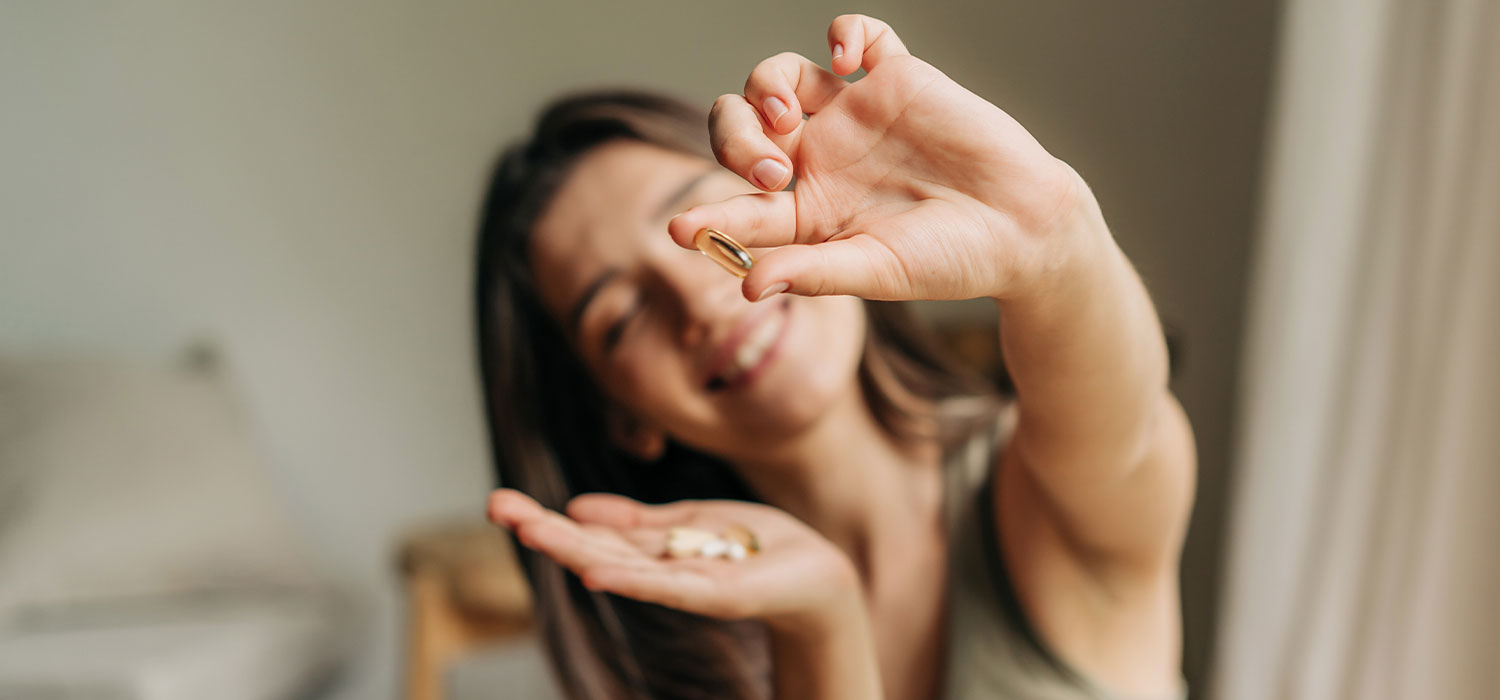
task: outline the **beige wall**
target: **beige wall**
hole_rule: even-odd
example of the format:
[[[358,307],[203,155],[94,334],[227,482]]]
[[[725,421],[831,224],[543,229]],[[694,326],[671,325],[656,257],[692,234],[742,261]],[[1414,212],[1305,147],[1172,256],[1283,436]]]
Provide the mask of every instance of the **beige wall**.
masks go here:
[[[376,628],[342,697],[388,697],[396,678],[396,604],[388,558],[392,535],[415,521],[478,510],[489,481],[470,350],[467,285],[471,231],[484,171],[501,142],[521,129],[540,99],[568,87],[618,83],[662,87],[702,101],[738,88],[756,60],[785,49],[823,57],[826,22],[850,5],[830,3],[647,3],[353,2],[199,3],[10,3],[0,10],[0,312],[0,351],[88,348],[158,358],[201,336],[221,341],[270,458],[276,485],[329,567],[365,588],[377,607]],[[1091,181],[1118,236],[1153,288],[1165,319],[1183,330],[1189,355],[1176,385],[1198,429],[1203,466],[1200,520],[1189,547],[1187,578],[1191,666],[1200,665],[1211,599],[1246,251],[1258,162],[1274,10],[1270,0],[1116,3],[1071,0],[1027,3],[870,3],[860,9],[892,21],[912,49],[1011,112]]]

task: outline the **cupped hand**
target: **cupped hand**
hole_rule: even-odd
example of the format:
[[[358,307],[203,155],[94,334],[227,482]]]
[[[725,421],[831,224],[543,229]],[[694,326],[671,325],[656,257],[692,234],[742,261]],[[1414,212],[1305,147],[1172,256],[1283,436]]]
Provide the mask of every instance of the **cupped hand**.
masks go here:
[[[829,541],[793,517],[771,506],[733,501],[681,501],[655,507],[613,494],[585,494],[572,499],[564,514],[544,508],[534,500],[514,489],[497,489],[489,499],[489,519],[513,531],[523,545],[544,554],[579,576],[586,587],[721,619],[758,619],[774,624],[800,625],[815,621],[847,601],[859,599],[858,577],[847,557]],[[717,533],[736,523],[752,530],[761,544],[761,552],[739,560],[694,557],[672,558],[665,551],[669,528],[689,527]]]
[[[951,299],[1016,296],[1058,267],[1081,242],[1069,235],[1079,211],[1088,209],[1092,196],[1069,166],[1052,156],[1014,119],[910,53],[888,25],[871,17],[847,15],[835,19],[828,32],[834,73],[792,52],[766,59],[751,72],[742,95],[724,95],[715,103],[711,118],[712,144],[720,163],[765,191],[696,207],[674,218],[668,229],[678,244],[691,248],[694,234],[703,227],[722,230],[751,248],[765,248],[742,288],[752,301],[782,290],[804,295],[847,294],[874,299]],[[839,77],[863,67],[867,75],[851,83]],[[796,175],[795,191],[782,191]]]

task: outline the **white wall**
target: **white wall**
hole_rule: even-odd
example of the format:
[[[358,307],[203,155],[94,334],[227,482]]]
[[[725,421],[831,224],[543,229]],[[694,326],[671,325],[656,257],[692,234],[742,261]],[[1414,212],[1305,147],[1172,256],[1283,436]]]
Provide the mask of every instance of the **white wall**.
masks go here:
[[[0,352],[93,349],[158,359],[203,336],[219,341],[253,415],[280,493],[328,566],[372,596],[375,629],[341,698],[390,697],[399,675],[398,614],[389,550],[397,532],[431,518],[477,513],[490,483],[470,349],[468,283],[473,222],[486,168],[502,142],[520,131],[541,99],[569,87],[623,83],[666,88],[702,102],[739,87],[754,62],[780,50],[797,50],[823,60],[826,22],[851,6],[833,3],[647,3],[343,2],[12,2],[0,7]],[[1244,246],[1257,164],[1272,10],[1268,2],[1100,4],[1079,1],[1029,4],[869,3],[860,9],[891,20],[913,49],[1013,113],[1091,178],[1121,239],[1155,288],[1166,317],[1184,328],[1195,353],[1178,387],[1200,432],[1208,501],[1215,504],[1228,434],[1231,378],[1238,336]],[[1211,512],[1189,556],[1208,581],[1190,585],[1190,642],[1202,638],[1210,598],[1218,518]]]

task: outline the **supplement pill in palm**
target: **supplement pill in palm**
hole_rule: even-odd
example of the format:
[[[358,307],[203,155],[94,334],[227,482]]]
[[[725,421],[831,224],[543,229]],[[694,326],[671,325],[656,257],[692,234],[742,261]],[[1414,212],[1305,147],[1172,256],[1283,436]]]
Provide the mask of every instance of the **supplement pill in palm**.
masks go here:
[[[681,558],[699,556],[702,548],[706,543],[718,539],[714,533],[704,530],[687,527],[672,527],[668,532],[665,549],[668,556],[676,558]]]
[[[704,542],[701,546],[699,554],[703,557],[708,558],[718,558],[724,556],[731,544],[726,541],[718,538],[714,538]]]
[[[746,526],[735,523],[726,527],[723,534],[724,538],[739,545],[749,553],[757,553],[760,548],[757,536]]]
[[[755,263],[747,249],[722,232],[713,229],[705,228],[697,232],[694,238],[694,244],[702,253],[736,276],[743,279]]]

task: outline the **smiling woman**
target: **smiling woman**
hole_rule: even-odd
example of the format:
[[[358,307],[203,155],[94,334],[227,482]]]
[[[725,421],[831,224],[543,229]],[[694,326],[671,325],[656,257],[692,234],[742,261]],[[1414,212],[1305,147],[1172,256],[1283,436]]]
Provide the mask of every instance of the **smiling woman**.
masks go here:
[[[1166,386],[1166,351],[1149,297],[1112,238],[1085,183],[1008,116],[909,54],[884,22],[853,15],[837,18],[828,32],[834,71],[867,75],[851,83],[793,53],[769,58],[753,71],[742,94],[722,96],[708,118],[669,99],[629,92],[565,98],[544,112],[531,139],[503,155],[491,184],[480,239],[476,298],[486,404],[501,488],[490,499],[490,515],[532,552],[523,559],[537,595],[538,617],[563,685],[573,698],[662,697],[1180,697],[1176,563],[1189,506],[1194,462],[1188,424]],[[896,300],[993,298],[1005,323],[1004,350],[1019,395],[1009,402],[943,356]],[[693,248],[703,229],[729,231],[757,251],[741,280]],[[726,532],[751,532],[759,555],[723,557],[712,541]],[[694,533],[703,556],[665,556],[674,533]]]
[[[702,286],[681,289],[692,300],[718,289],[720,303],[730,304],[733,279],[695,253],[674,248],[664,232],[666,220],[693,201],[708,201],[700,188],[737,188],[731,175],[714,167],[708,148],[707,115],[671,99],[643,93],[609,92],[563,98],[543,112],[531,140],[508,151],[497,166],[487,202],[477,264],[476,304],[482,376],[499,480],[559,511],[577,494],[612,492],[654,504],[687,498],[759,500],[724,459],[680,439],[640,440],[643,430],[604,395],[613,383],[595,381],[594,372],[609,372],[609,355],[630,351],[626,328],[644,313],[640,276],[633,283],[623,266],[602,263],[638,246],[669,260],[667,268],[686,268]],[[562,683],[572,697],[761,697],[770,673],[763,631],[758,623],[732,623],[590,591],[547,557],[528,551],[522,558],[535,591],[541,629]],[[976,397],[966,411],[951,410],[941,417],[948,436],[964,435],[989,420],[1000,404],[984,380],[946,357],[900,303],[830,299],[844,315],[847,375],[855,379],[883,431],[915,440],[933,418],[919,407],[949,398]],[[760,327],[743,358],[750,361],[767,334],[776,341],[789,314],[790,296],[778,304],[744,305],[744,318],[718,317],[722,322],[751,321],[750,328],[731,327],[718,346],[705,346],[700,368],[705,397],[719,397],[746,364],[730,335],[743,337]],[[614,153],[613,165],[624,170],[599,179],[600,190],[571,189],[582,202],[570,212],[596,211],[604,222],[646,204],[641,223],[612,240],[581,226],[540,226],[544,210],[565,211],[561,184],[576,172],[583,183],[586,157]],[[548,309],[541,288],[571,285],[578,290],[561,316]],[[749,422],[776,416],[729,410],[724,415]],[[532,261],[550,249],[559,265],[543,269]],[[781,397],[790,403],[808,400],[805,392],[796,388]],[[648,198],[634,194],[635,187],[652,187],[667,193]],[[542,271],[562,278],[537,280]],[[602,200],[620,187],[618,200]]]

